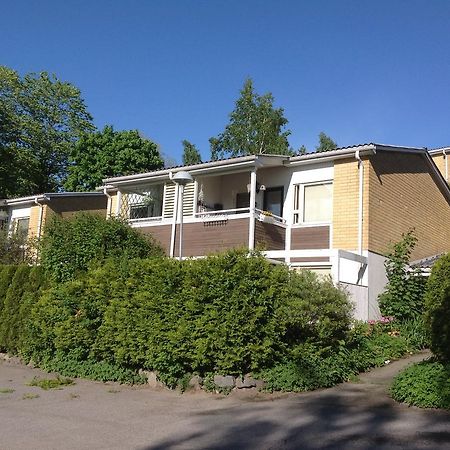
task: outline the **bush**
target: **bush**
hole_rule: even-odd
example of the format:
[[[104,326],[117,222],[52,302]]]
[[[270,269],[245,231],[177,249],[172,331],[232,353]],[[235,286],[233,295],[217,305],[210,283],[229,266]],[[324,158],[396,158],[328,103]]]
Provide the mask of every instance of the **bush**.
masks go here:
[[[3,307],[0,314],[0,348],[14,354],[18,353],[25,330],[25,323],[28,317],[31,307],[38,298],[40,289],[45,285],[45,281],[43,271],[40,267],[33,267],[22,265],[17,267],[12,278],[5,297]]]
[[[0,268],[0,318],[3,309],[6,296],[8,290],[12,280],[17,267],[16,265],[1,265]]]
[[[72,218],[66,219],[55,217],[47,226],[40,245],[40,258],[41,264],[55,281],[59,282],[74,279],[77,273],[86,271],[93,260],[102,261],[108,257],[121,256],[127,258],[143,258],[153,256],[162,256],[164,251],[151,238],[145,236],[121,221],[113,218],[107,220],[97,215],[79,214]]]
[[[425,300],[425,321],[430,334],[431,344],[431,349],[435,355],[446,361],[450,361],[450,252],[439,259],[434,265],[429,280]]]
[[[35,240],[28,240],[23,234],[15,233],[10,234],[8,230],[0,230],[0,264],[9,265],[15,265],[19,264],[30,263],[33,261],[33,257],[35,253]]]
[[[393,316],[399,320],[409,320],[420,317],[423,312],[424,297],[426,284],[426,279],[420,275],[420,271],[411,271],[409,268],[410,256],[417,243],[417,239],[412,229],[405,234],[402,234],[402,239],[393,245],[386,257],[385,265],[388,282],[384,291],[379,298],[379,305],[381,313],[385,316]]]
[[[291,391],[298,392],[329,387],[341,382],[349,380],[358,373],[366,371],[371,368],[383,366],[388,362],[399,358],[420,348],[415,346],[418,341],[422,345],[421,340],[413,337],[417,332],[416,327],[410,323],[407,327],[402,323],[391,321],[367,324],[358,321],[348,334],[346,341],[340,341],[338,346],[330,348],[312,345],[298,345],[295,351],[282,362],[258,374],[267,382],[266,388],[271,391]]]
[[[391,387],[391,395],[397,401],[424,408],[439,408],[450,409],[450,364],[432,360],[428,360],[409,367],[403,371],[395,378]]]
[[[332,286],[330,281],[321,281],[311,273],[293,273],[283,266],[272,266],[263,256],[242,251],[231,251],[224,254],[197,260],[178,261],[166,258],[134,259],[112,258],[94,267],[78,279],[54,286],[43,295],[32,309],[22,350],[23,355],[40,363],[54,359],[76,361],[93,361],[132,370],[142,368],[159,371],[160,380],[173,387],[187,373],[217,373],[237,375],[270,367],[290,352],[290,347],[304,343],[332,348],[349,332],[351,308],[345,294]]]

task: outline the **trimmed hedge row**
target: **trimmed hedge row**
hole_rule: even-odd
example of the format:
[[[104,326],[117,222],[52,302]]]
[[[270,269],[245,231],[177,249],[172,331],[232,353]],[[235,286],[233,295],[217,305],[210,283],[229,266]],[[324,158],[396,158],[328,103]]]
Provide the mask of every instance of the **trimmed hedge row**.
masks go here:
[[[282,266],[272,266],[263,256],[242,251],[231,251],[224,254],[203,259],[180,262],[172,259],[162,258],[127,260],[122,258],[106,260],[75,280],[50,286],[31,307],[26,318],[26,334],[8,344],[6,348],[40,364],[55,367],[69,361],[74,371],[81,361],[93,364],[107,364],[129,370],[140,368],[158,371],[161,380],[172,387],[187,373],[198,373],[202,375],[213,372],[237,375],[270,367],[305,343],[320,347],[335,348],[347,336],[351,322],[351,306],[344,292],[334,287],[330,281],[322,281],[310,272],[295,273]],[[16,322],[13,304],[2,312],[11,315],[10,322]]]
[[[17,266],[0,266],[0,350],[16,354],[23,344],[25,338],[27,321],[32,307],[39,297],[41,291],[47,284],[43,269],[40,267],[33,267],[25,265]]]

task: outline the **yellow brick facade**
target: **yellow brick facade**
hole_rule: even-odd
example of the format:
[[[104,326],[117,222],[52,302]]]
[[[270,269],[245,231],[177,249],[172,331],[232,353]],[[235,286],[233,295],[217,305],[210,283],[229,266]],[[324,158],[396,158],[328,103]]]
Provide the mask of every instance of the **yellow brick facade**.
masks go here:
[[[116,215],[117,207],[117,193],[113,193],[115,194],[110,194],[111,198],[109,200],[108,198],[107,217],[111,217]]]
[[[38,232],[39,224],[40,209],[41,207],[37,205],[30,207],[30,216],[28,232],[28,236],[29,238],[33,238],[37,237]]]
[[[446,174],[445,161],[444,155],[441,153],[432,156],[432,158],[434,162],[438,168],[444,178],[446,178]],[[450,156],[450,152],[448,152],[447,157],[448,159]],[[448,183],[450,180],[447,179]]]
[[[450,250],[450,203],[443,189],[439,184],[439,179],[430,166],[423,155],[417,154],[394,152],[380,152],[370,158],[369,175],[369,220],[368,224],[369,238],[368,246],[369,250],[381,254],[385,253],[389,244],[398,241],[403,233],[414,227],[418,239],[418,243],[412,255],[413,260],[429,256]]]
[[[357,160],[353,158],[341,160],[336,160],[334,166],[333,195],[333,206],[332,247],[336,249],[353,250],[358,249],[358,237],[359,193],[359,173]],[[368,177],[367,177],[369,162],[365,159],[363,162],[364,177],[363,194],[364,199],[363,206],[363,224],[367,224],[368,216]],[[367,248],[368,241],[367,226],[363,226],[363,248]]]

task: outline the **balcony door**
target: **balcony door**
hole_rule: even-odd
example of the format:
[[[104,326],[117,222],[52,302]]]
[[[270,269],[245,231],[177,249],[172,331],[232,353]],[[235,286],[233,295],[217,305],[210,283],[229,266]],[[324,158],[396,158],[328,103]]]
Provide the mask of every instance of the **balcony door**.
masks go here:
[[[263,208],[266,211],[268,211],[277,216],[282,217],[283,213],[284,187],[280,186],[281,187],[276,187],[268,188],[264,191]]]

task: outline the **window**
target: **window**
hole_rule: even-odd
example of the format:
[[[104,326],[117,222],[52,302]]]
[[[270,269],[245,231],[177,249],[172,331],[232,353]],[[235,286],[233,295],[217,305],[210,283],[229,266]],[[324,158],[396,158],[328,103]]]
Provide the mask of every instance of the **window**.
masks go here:
[[[14,219],[13,229],[15,233],[19,236],[23,238],[27,238],[28,234],[29,224],[29,218],[16,218],[18,219]]]
[[[163,195],[164,189],[163,185],[155,185],[147,188],[139,193],[125,194],[123,197],[123,206],[125,207],[129,206],[129,219],[138,219],[160,217],[162,216],[162,211]]]
[[[328,182],[329,183],[323,183],[299,185],[295,185],[294,198],[294,223],[328,223],[332,221],[332,183]]]
[[[282,217],[283,209],[283,203],[284,191],[283,187],[276,187],[272,188],[268,188],[264,191],[263,208],[266,211],[268,211],[277,216]]]
[[[236,196],[236,209],[245,208],[249,208],[250,206],[250,194],[248,193],[238,193]]]

